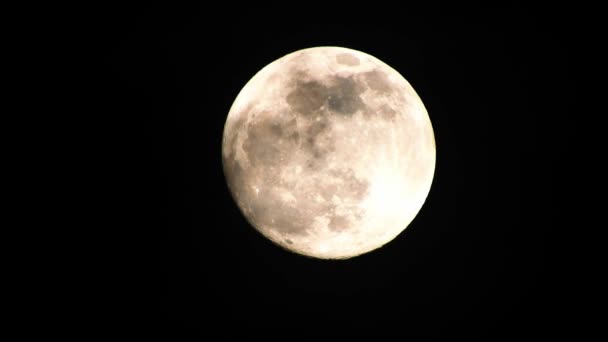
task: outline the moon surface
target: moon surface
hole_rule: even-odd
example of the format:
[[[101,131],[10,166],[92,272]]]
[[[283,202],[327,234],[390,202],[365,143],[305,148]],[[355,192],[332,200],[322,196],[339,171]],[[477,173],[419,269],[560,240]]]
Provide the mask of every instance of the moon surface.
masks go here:
[[[369,54],[341,47],[316,47],[296,51],[274,61],[259,71],[241,90],[229,111],[223,132],[222,159],[225,177],[232,196],[249,223],[264,236],[283,248],[299,254],[322,259],[344,259],[370,252],[393,240],[411,223],[425,202],[433,180],[436,154],[434,134],[430,119],[423,103],[410,84],[396,70]]]

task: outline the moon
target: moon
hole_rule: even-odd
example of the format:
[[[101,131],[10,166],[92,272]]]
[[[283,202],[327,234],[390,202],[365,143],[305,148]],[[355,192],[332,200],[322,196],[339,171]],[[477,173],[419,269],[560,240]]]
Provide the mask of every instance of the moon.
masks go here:
[[[425,106],[409,82],[395,70],[377,58],[363,52],[341,47],[313,47],[287,54],[264,67],[243,87],[230,108],[223,131],[222,152],[223,170],[230,193],[248,222],[264,236],[279,246],[298,254],[321,259],[346,259],[370,252],[392,241],[411,223],[426,201],[434,176],[436,152],[433,128]]]

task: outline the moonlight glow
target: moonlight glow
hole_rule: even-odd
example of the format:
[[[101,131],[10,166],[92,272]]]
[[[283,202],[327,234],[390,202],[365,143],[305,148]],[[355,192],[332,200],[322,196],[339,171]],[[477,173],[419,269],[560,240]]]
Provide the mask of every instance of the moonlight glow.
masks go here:
[[[249,222],[262,234],[280,246],[297,253],[318,258],[348,258],[374,250],[392,240],[408,226],[420,210],[430,190],[435,166],[435,146],[432,126],[424,105],[410,84],[396,71],[375,57],[354,50],[335,47],[319,47],[294,52],[267,65],[246,84],[232,105],[224,129],[222,154],[224,171],[230,190],[237,204]]]

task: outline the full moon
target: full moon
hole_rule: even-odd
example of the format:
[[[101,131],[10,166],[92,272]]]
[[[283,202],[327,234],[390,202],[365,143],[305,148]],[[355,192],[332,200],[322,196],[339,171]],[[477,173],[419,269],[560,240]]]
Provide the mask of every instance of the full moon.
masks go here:
[[[409,82],[395,70],[380,60],[366,53],[341,47],[314,47],[287,54],[264,67],[243,87],[230,109],[223,131],[222,156],[224,175],[233,198],[248,222],[265,237],[287,250],[310,257],[325,259],[346,259],[372,251],[393,240],[411,223],[426,201],[434,176],[436,152],[433,128],[425,106]]]

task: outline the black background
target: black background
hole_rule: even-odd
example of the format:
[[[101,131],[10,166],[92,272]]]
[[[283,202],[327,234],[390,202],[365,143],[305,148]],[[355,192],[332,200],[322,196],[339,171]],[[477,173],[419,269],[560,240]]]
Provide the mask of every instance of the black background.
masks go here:
[[[494,340],[558,337],[565,313],[561,305],[552,234],[555,223],[552,166],[559,152],[556,128],[567,112],[568,51],[559,17],[547,11],[519,6],[467,9],[438,7],[424,10],[402,7],[330,11],[326,6],[305,9],[300,3],[254,11],[208,6],[162,6],[148,5],[105,8],[106,18],[100,30],[104,74],[102,78],[104,121],[114,128],[107,136],[120,184],[115,200],[125,219],[107,231],[121,245],[114,289],[121,299],[115,310],[116,323],[134,335],[179,340],[189,337],[206,337],[211,340],[243,340],[245,336],[279,340],[303,337],[350,339],[368,335],[378,340],[437,339],[460,337]],[[233,100],[247,81],[263,66],[297,49],[324,45],[344,46],[372,54],[400,72],[413,86],[427,107],[435,132],[437,152],[436,176],[426,203],[412,224],[393,241],[376,251],[345,261],[321,261],[289,253],[267,241],[246,222],[230,196],[223,177],[220,153],[223,125]]]

